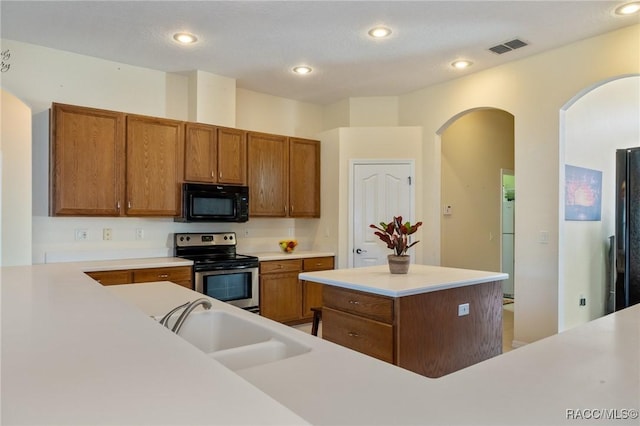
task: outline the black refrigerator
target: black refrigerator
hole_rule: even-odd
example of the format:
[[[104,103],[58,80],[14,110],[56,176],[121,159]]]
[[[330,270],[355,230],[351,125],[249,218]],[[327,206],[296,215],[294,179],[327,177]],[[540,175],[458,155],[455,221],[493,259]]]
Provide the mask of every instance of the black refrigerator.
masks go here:
[[[615,242],[615,287],[614,306],[615,312],[640,302],[640,147],[616,150],[616,185],[617,193],[616,197]]]

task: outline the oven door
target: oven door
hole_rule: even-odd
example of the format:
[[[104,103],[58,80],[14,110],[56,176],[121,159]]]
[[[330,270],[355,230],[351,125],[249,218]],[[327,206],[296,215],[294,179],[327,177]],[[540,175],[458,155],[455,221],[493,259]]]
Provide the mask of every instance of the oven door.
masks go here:
[[[195,290],[208,296],[231,304],[238,307],[258,313],[259,311],[259,285],[258,268],[245,268],[243,269],[233,269],[195,272]]]

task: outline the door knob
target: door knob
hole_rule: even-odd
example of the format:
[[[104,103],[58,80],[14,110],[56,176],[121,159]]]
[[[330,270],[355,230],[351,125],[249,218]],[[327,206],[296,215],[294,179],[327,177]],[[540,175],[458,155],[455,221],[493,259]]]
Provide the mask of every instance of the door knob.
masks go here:
[[[355,250],[356,254],[360,254],[365,253],[368,251],[359,248]]]

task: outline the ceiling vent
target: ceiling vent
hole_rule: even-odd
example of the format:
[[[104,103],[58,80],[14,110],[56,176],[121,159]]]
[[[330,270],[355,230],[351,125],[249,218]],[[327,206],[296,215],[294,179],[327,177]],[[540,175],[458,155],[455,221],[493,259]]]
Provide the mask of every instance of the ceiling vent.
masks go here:
[[[512,40],[489,48],[489,50],[497,54],[503,54],[511,51],[528,45],[527,43],[521,40],[517,39]]]

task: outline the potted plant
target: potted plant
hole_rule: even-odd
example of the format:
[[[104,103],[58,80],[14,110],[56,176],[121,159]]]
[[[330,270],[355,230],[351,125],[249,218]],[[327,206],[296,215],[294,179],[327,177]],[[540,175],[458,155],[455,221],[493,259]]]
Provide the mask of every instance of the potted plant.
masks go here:
[[[404,223],[402,216],[398,216],[388,223],[380,222],[379,226],[371,223],[370,227],[376,230],[375,234],[386,244],[388,248],[393,250],[393,254],[388,255],[388,261],[390,272],[396,274],[406,274],[409,268],[410,258],[406,251],[420,241],[409,242],[409,235],[415,233],[422,224],[422,222],[418,222],[413,225],[408,221]]]

